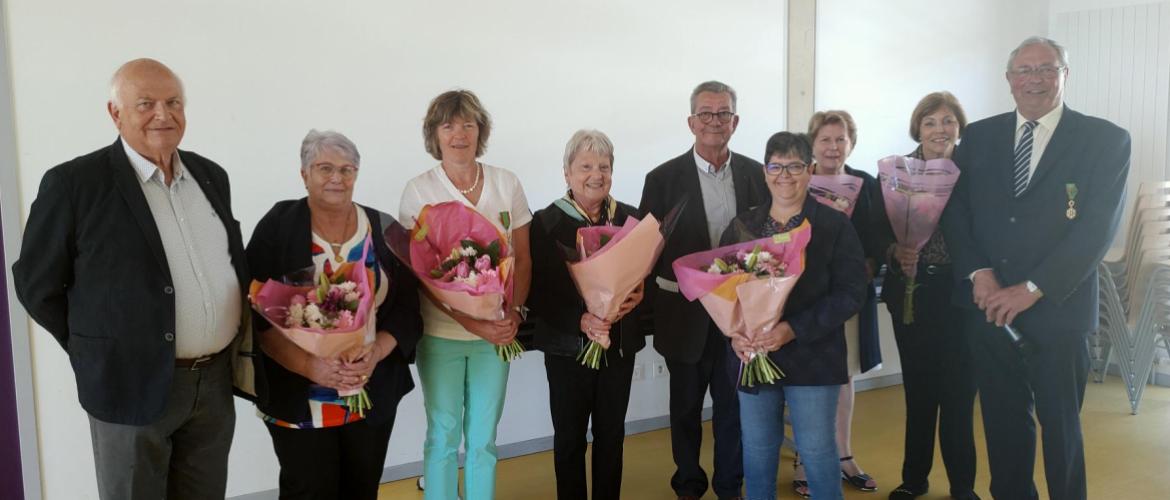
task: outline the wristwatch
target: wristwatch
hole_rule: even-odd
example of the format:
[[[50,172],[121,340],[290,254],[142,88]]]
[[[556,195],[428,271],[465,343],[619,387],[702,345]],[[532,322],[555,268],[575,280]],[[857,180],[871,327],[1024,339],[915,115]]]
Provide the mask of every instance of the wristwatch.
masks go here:
[[[528,315],[530,309],[524,305],[520,305],[518,306],[514,306],[514,310],[518,313],[523,321],[527,321]]]
[[[1025,286],[1028,292],[1035,295],[1043,296],[1043,293],[1036,284],[1029,280],[1025,282]]]

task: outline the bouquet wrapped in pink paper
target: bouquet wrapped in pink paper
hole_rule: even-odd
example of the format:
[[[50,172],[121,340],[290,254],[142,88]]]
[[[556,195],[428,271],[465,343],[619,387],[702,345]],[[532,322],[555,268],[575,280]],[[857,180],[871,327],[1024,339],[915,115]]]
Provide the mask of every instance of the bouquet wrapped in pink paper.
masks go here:
[[[772,329],[780,320],[786,300],[804,269],[804,251],[811,237],[811,225],[806,221],[792,231],[680,257],[672,263],[681,293],[689,300],[699,300],[723,333],[730,338],[753,342],[757,336]],[[740,384],[749,387],[759,383],[773,383],[784,375],[765,352],[752,353],[750,362],[740,368]]]
[[[941,216],[960,174],[956,165],[949,159],[924,160],[895,155],[879,160],[879,175],[884,203],[892,229],[899,245],[919,252],[936,230]],[[917,284],[914,276],[907,276],[903,314],[903,322],[910,325],[914,320],[914,309],[913,294]]]
[[[480,320],[500,320],[505,318],[512,294],[514,260],[508,238],[485,217],[461,202],[445,202],[423,207],[409,233],[407,259],[410,267],[433,297],[446,307]],[[509,345],[495,347],[498,354],[503,361],[511,361],[523,353],[523,346],[514,339]],[[389,241],[390,248],[402,258],[400,251],[401,244]],[[387,229],[388,240],[394,240],[390,235],[391,228]]]
[[[339,358],[347,361],[364,346],[374,341],[375,331],[372,271],[363,265],[347,262],[337,268],[333,275],[317,274],[315,285],[298,287],[283,280],[252,281],[249,297],[253,308],[259,313],[277,330],[300,348],[317,357],[329,359]],[[363,389],[338,392],[350,410],[363,416],[371,406],[367,392]],[[371,244],[367,239],[363,252],[362,263]]]
[[[577,229],[577,254],[580,260],[568,263],[569,273],[586,304],[588,312],[607,321],[614,321],[624,301],[643,281],[650,273],[662,250],[665,241],[660,229],[660,224],[653,215],[648,215],[640,221],[628,216],[623,226],[593,226]],[[608,336],[602,343],[591,340],[578,358],[584,365],[598,370],[603,351],[609,348]]]
[[[861,178],[842,173],[835,175],[812,175],[810,181],[808,190],[818,202],[842,212],[851,217],[864,182]]]

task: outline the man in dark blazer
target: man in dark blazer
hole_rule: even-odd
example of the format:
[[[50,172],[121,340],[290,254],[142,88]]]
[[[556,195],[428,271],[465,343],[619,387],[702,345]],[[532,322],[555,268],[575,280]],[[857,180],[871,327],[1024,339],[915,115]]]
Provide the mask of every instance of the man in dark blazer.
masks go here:
[[[688,124],[695,137],[694,148],[657,167],[646,176],[640,207],[642,213],[651,213],[660,220],[677,205],[686,202],[674,230],[667,241],[647,286],[654,322],[654,347],[665,357],[670,374],[670,407],[672,450],[677,469],[671,480],[671,486],[680,498],[700,498],[708,488],[708,477],[698,463],[702,437],[701,415],[705,394],[709,388],[713,399],[714,471],[711,487],[720,499],[739,498],[743,480],[742,448],[735,382],[726,365],[728,343],[699,302],[688,302],[679,292],[671,263],[680,256],[716,247],[724,229],[735,216],[769,200],[760,163],[730,151],[728,143],[737,126],[736,95],[732,88],[720,82],[711,81],[700,84],[692,93]]]
[[[1033,480],[1036,434],[1032,411],[1043,430],[1043,450],[1049,497],[1063,499],[1086,498],[1083,443],[1079,417],[1089,365],[1086,336],[1098,327],[1097,265],[1111,244],[1120,217],[1130,159],[1130,134],[1109,122],[1079,113],[1063,105],[1063,87],[1069,70],[1065,49],[1051,40],[1035,37],[1025,40],[1010,56],[1006,76],[1018,109],[969,124],[954,158],[963,172],[944,216],[943,227],[960,283],[955,302],[968,308],[966,322],[981,399],[991,472],[991,493],[997,498],[1038,498]],[[1003,325],[1011,325],[1036,347],[1027,356],[1014,349]]]
[[[245,302],[248,274],[239,225],[231,213],[228,175],[219,165],[194,153],[177,150],[185,129],[183,86],[176,75],[157,60],[141,59],[126,63],[115,73],[108,110],[121,136],[112,145],[54,167],[45,174],[29,214],[20,255],[13,268],[16,293],[32,318],[55,338],[67,352],[75,374],[80,403],[89,417],[101,499],[224,499],[228,453],[235,423],[232,389],[233,358],[238,350],[250,351],[251,345],[241,345],[247,319]]]

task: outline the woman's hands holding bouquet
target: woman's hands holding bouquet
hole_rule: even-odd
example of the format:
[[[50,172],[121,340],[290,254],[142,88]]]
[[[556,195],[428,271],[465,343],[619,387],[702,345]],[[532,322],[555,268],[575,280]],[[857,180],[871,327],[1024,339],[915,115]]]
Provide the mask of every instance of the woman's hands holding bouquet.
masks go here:
[[[745,363],[750,361],[753,353],[774,352],[795,339],[795,334],[788,322],[783,321],[778,323],[767,331],[757,335],[755,341],[750,342],[740,337],[731,338],[732,346],[737,356]]]
[[[509,311],[503,320],[480,320],[456,310],[450,310],[451,316],[466,330],[482,338],[489,343],[500,346],[508,345],[515,339],[519,326],[522,322],[520,316],[514,311]]]

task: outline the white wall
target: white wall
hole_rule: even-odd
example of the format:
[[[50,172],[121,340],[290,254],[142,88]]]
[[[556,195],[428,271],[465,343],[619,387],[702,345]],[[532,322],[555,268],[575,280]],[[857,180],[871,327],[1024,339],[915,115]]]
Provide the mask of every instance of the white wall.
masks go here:
[[[614,195],[636,205],[644,174],[652,167],[685,151],[692,140],[685,124],[690,88],[706,79],[721,79],[739,90],[741,125],[731,147],[757,158],[767,137],[784,126],[784,2],[753,0],[718,5],[692,0],[648,2],[526,2],[522,0],[421,2],[271,0],[244,2],[225,0],[122,1],[7,0],[5,35],[10,41],[20,186],[4,185],[5,194],[18,194],[26,212],[46,168],[111,143],[116,134],[104,110],[109,74],[127,59],[149,55],[164,61],[184,78],[189,98],[187,135],[182,146],[218,160],[232,175],[234,210],[248,237],[252,226],[274,201],[304,194],[297,176],[299,142],[309,127],[334,128],[349,135],[363,152],[363,168],[354,199],[394,213],[405,180],[436,163],[422,150],[420,124],[429,98],[456,86],[475,89],[494,117],[496,125],[485,161],[519,171],[533,207],[543,207],[563,191],[560,163],[564,144],[576,128],[593,127],[609,132],[617,147]],[[95,497],[89,434],[66,356],[46,333],[35,327],[31,337],[44,495],[52,500]],[[501,445],[551,435],[541,357],[533,353],[514,365],[499,440]],[[230,465],[229,496],[276,488],[276,465],[269,439],[249,405],[241,403]],[[424,423],[418,390],[402,402],[387,465],[420,460]],[[666,378],[635,383],[629,419],[666,415]],[[647,364],[658,357],[648,348],[638,359]]]
[[[944,3],[926,0],[891,0],[876,2],[861,0],[818,0],[816,100],[817,109],[845,109],[852,114],[858,126],[858,142],[848,164],[876,174],[876,160],[892,154],[906,154],[916,146],[908,135],[910,113],[921,97],[935,90],[949,90],[960,100],[970,121],[1015,109],[1003,72],[1009,52],[1027,36],[1047,34],[1049,3],[1045,0],[994,0]]]

